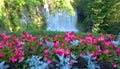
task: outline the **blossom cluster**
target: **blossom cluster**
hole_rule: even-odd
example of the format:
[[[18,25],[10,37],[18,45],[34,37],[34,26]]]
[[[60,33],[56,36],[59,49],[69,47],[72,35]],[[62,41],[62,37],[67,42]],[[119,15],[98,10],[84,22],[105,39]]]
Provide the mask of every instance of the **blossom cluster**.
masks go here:
[[[26,32],[22,32],[21,35],[22,36],[17,37],[15,34],[11,35],[7,35],[3,33],[1,34],[0,35],[0,62],[4,61],[12,63],[21,63],[25,61],[29,58],[27,57],[32,57],[32,55],[36,55],[40,58],[44,56],[45,57],[47,62],[50,63],[54,62],[56,58],[55,59],[55,55],[61,56],[63,55],[71,60],[74,59],[71,55],[71,54],[75,54],[77,56],[84,56],[88,54],[92,54],[92,58],[97,61],[100,62],[109,62],[114,66],[112,67],[116,67],[120,66],[119,62],[116,62],[120,59],[116,60],[116,56],[118,59],[120,55],[120,45],[116,46],[117,45],[112,42],[116,39],[114,39],[114,35],[110,34],[101,34],[97,36],[96,36],[91,33],[89,33],[85,36],[80,35],[73,32],[69,32],[62,35],[58,34],[54,36],[50,37],[49,37],[45,35],[43,36],[39,35],[33,36],[33,35]],[[70,65],[72,65],[75,63],[71,62]]]

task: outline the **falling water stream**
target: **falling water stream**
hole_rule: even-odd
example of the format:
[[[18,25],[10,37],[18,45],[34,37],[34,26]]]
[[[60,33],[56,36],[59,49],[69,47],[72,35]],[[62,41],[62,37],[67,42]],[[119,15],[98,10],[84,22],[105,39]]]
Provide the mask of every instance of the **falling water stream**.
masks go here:
[[[77,24],[77,11],[75,10],[74,12],[76,13],[74,15],[70,15],[68,12],[68,10],[64,9],[66,10],[61,11],[55,10],[57,11],[53,14],[50,13],[48,4],[46,4],[46,7],[42,8],[43,9],[38,11],[42,11],[42,12],[45,16],[47,25],[46,28],[46,30],[56,31],[60,31],[69,32],[69,31],[78,32],[78,30],[76,26]],[[28,16],[24,15],[26,14],[24,11],[25,14],[23,14],[22,19],[25,25],[27,25],[29,20],[31,20]]]
[[[46,16],[47,29],[46,27],[47,30],[56,31],[62,31],[66,32],[71,31],[78,32],[78,29],[76,28],[77,20],[77,15],[75,10],[75,15],[69,15],[68,11],[66,10],[62,11],[63,12],[55,11],[57,12],[53,14],[49,14],[48,11],[45,16]]]

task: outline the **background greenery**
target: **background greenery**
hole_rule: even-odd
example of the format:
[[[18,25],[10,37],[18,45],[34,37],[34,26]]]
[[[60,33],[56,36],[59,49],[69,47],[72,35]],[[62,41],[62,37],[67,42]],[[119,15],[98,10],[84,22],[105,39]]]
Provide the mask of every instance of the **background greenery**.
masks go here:
[[[70,14],[74,14],[73,10],[75,9],[73,8],[77,9],[78,15],[78,24],[83,24],[84,27],[85,25],[84,32],[96,32],[100,33],[102,32],[109,33],[118,34],[119,31],[120,33],[120,0],[69,0],[71,1],[65,0],[0,0],[0,30],[1,32],[8,31],[14,32],[16,31],[20,31],[33,30],[40,29],[45,30],[45,28],[46,24],[44,15],[40,12],[37,10],[40,8],[42,8],[46,6],[46,4],[48,4],[50,9],[50,12],[53,13],[54,13],[56,8],[60,10],[67,9],[69,9],[68,10]],[[23,15],[24,15],[29,18],[27,20],[28,24],[26,26],[22,19]]]

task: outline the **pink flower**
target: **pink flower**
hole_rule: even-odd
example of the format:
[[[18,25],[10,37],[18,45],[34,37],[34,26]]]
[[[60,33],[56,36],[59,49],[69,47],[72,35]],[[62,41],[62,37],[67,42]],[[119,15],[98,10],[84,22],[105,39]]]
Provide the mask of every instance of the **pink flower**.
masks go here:
[[[88,43],[92,44],[93,40],[92,42],[92,37],[86,37],[86,43]]]
[[[39,42],[39,44],[37,45],[42,46],[43,44],[43,42]]]
[[[15,38],[14,41],[17,46],[19,43],[19,39],[17,38]]]
[[[22,32],[22,35],[27,35],[29,33],[25,32]]]
[[[113,67],[116,68],[119,66],[115,63],[113,63]]]
[[[51,59],[47,58],[47,62],[49,63],[53,62]]]
[[[8,59],[13,63],[15,63],[17,60],[18,59],[13,56]]]
[[[24,56],[24,53],[22,53],[23,48],[19,48],[14,51],[16,52],[14,52],[17,58],[20,58]]]
[[[62,56],[63,53],[64,55],[64,49],[58,49],[53,51],[55,52],[55,53],[61,56]]]
[[[116,50],[118,55],[120,56],[120,48],[119,48]]]
[[[23,57],[24,54],[21,53],[17,53],[16,55],[18,58]]]
[[[1,44],[0,46],[0,50],[4,48]]]
[[[114,37],[112,36],[114,35],[110,34],[108,36],[110,39]]]
[[[66,47],[65,46],[64,42],[63,44],[62,42],[62,48]]]
[[[32,35],[31,34],[27,34],[26,38],[27,36],[27,39],[32,39]]]
[[[65,34],[65,40],[70,41],[76,39],[76,35],[74,34],[72,33],[74,32],[69,32]]]
[[[103,37],[99,37],[98,40],[100,42],[104,42],[105,40]]]
[[[49,50],[45,50],[44,53],[46,58],[48,56]]]
[[[8,36],[3,33],[1,34],[0,35],[3,39],[7,39],[11,38],[11,35],[8,35]]]
[[[24,59],[24,57],[19,58],[19,62],[18,60],[19,63],[23,61]]]
[[[81,38],[79,42],[82,44],[83,40]]]
[[[2,58],[6,55],[2,53],[1,55],[0,53],[0,58]]]
[[[37,37],[33,37],[29,40],[34,41],[38,40],[37,39]]]
[[[101,51],[100,45],[99,47],[98,45],[98,49],[95,53],[95,55],[98,55]]]
[[[93,55],[96,53],[94,52],[88,52]]]
[[[59,38],[62,36],[59,34],[58,34],[54,37]]]
[[[108,42],[105,42],[105,46],[110,46],[112,44],[109,40]]]
[[[58,48],[59,42],[60,41],[56,41],[53,46],[56,48]]]
[[[66,55],[70,54],[70,50],[67,50],[63,53]]]
[[[103,50],[102,53],[107,55],[108,53],[109,55],[109,50],[107,49],[105,50]]]
[[[81,52],[80,56],[84,56],[85,54],[85,52]]]
[[[18,50],[21,51],[24,49],[21,47],[19,47]]]
[[[69,53],[68,55],[66,55],[69,59],[71,57]]]
[[[43,57],[39,55],[38,58],[41,59]]]
[[[92,33],[88,33],[88,35],[86,36],[92,37],[94,35]]]

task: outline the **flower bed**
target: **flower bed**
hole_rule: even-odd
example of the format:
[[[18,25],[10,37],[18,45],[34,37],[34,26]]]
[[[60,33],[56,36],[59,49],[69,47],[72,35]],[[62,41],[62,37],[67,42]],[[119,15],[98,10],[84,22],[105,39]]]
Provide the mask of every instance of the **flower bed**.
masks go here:
[[[57,34],[57,35],[51,37],[45,36],[47,35],[41,36],[42,35],[31,36],[33,35],[26,33],[28,32],[22,32],[20,37],[18,39],[15,34],[11,35],[5,35],[4,33],[0,34],[0,67],[6,69],[47,69],[86,69],[84,68],[91,69],[115,69],[120,68],[120,45],[117,46],[113,43],[111,42],[114,40],[114,36],[112,34],[106,35],[107,34],[102,34],[98,36],[94,36],[93,34],[89,33],[88,35],[84,36],[79,35],[72,32],[65,33],[64,35]]]

